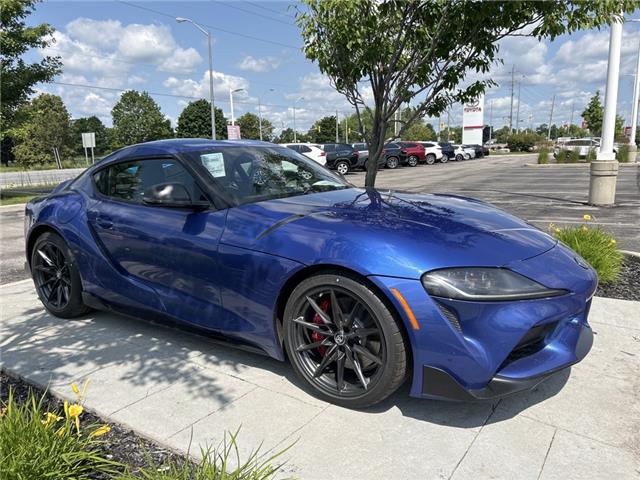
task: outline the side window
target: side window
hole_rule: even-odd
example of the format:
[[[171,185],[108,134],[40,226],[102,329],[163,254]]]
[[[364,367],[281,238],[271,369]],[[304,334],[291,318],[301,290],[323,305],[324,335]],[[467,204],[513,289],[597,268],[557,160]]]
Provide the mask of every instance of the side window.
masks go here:
[[[300,152],[300,146],[298,145],[291,145],[287,147],[297,152]]]
[[[300,148],[299,152],[302,153],[307,153],[311,151],[311,150],[308,146],[304,145]]]
[[[166,183],[180,183],[184,185],[193,200],[206,200],[206,197],[198,186],[190,173],[177,161],[169,159],[152,159],[127,162],[121,162],[107,167],[94,174],[94,179],[97,190],[102,194],[109,197],[134,203],[142,203],[142,198],[145,190],[155,185]]]

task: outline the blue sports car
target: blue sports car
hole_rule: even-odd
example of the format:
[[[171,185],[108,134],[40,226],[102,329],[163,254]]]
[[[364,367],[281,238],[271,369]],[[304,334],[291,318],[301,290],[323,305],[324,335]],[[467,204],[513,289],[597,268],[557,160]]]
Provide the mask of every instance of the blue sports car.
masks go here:
[[[450,195],[424,195],[356,188],[339,176],[290,149],[263,142],[180,139],[146,143],[123,148],[25,207],[26,254],[37,292],[48,312],[65,319],[85,314],[91,309],[109,310],[150,320],[188,325],[289,363],[317,396],[345,407],[361,408],[382,401],[410,377],[412,397],[465,400],[491,399],[532,387],[556,372],[581,360],[590,350],[593,337],[587,319],[598,277],[583,259],[550,236],[515,217],[481,201]]]

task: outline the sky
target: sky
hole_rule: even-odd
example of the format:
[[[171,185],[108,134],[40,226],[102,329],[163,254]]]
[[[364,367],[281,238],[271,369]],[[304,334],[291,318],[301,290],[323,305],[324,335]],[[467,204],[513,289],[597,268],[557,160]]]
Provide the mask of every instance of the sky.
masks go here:
[[[340,118],[354,111],[319,70],[301,51],[302,40],[295,23],[296,4],[289,1],[91,1],[44,0],[27,21],[30,25],[46,21],[55,28],[55,43],[46,49],[28,52],[31,58],[41,58],[44,54],[61,56],[64,71],[53,84],[39,85],[36,90],[54,93],[62,97],[73,118],[95,115],[111,126],[110,112],[124,89],[148,90],[174,126],[181,111],[189,101],[209,97],[207,37],[191,24],[175,22],[177,16],[193,19],[212,32],[215,103],[230,118],[229,89],[244,89],[233,94],[235,119],[247,111],[256,113],[261,102],[263,118],[271,120],[277,131],[295,125],[299,131],[305,131],[320,117],[338,112]],[[517,113],[518,81],[520,94],[519,118],[521,128],[548,123],[552,98],[556,96],[553,123],[568,124],[573,110],[573,123],[581,122],[580,114],[596,90],[605,91],[609,34],[606,27],[559,38],[552,42],[526,37],[511,37],[501,41],[498,56],[503,62],[494,66],[489,76],[500,85],[489,90],[485,98],[485,123],[497,128],[508,123],[511,89],[511,70],[515,67],[514,127]],[[617,107],[626,124],[630,124],[633,84],[640,39],[640,23],[625,23],[623,30],[621,70]],[[453,105],[450,110],[451,125],[460,125],[463,106]],[[427,119],[437,128],[437,119]]]

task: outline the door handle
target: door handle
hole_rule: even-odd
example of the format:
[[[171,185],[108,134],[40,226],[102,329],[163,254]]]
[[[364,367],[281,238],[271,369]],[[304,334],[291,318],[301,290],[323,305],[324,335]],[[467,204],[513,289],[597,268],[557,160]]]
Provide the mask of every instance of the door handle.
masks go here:
[[[111,229],[113,226],[113,222],[111,219],[103,217],[97,217],[96,219],[96,223],[100,228],[107,229]]]

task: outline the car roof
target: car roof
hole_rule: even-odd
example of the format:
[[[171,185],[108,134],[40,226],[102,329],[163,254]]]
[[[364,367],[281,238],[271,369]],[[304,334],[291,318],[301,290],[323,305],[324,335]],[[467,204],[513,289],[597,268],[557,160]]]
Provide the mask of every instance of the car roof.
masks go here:
[[[253,146],[278,146],[272,143],[255,140],[216,140],[197,138],[182,138],[178,139],[170,139],[147,142],[133,145],[122,148],[117,152],[128,155],[133,154],[137,155],[170,154],[205,150],[211,148]]]

